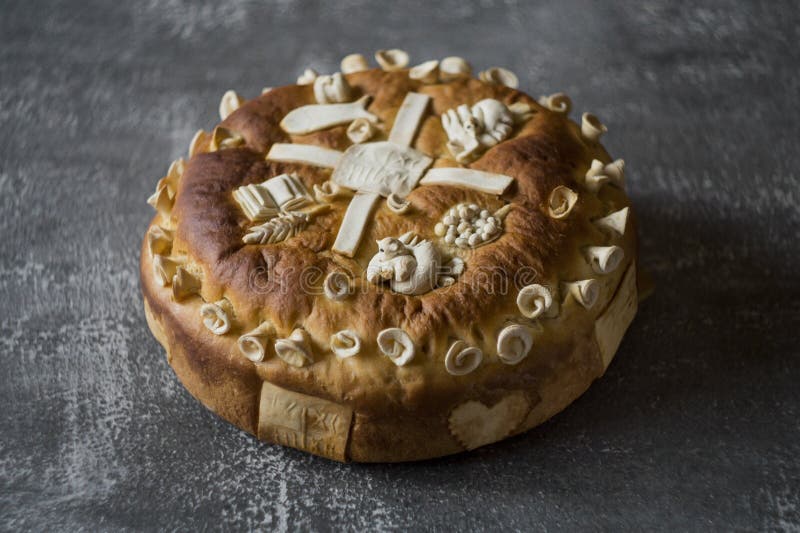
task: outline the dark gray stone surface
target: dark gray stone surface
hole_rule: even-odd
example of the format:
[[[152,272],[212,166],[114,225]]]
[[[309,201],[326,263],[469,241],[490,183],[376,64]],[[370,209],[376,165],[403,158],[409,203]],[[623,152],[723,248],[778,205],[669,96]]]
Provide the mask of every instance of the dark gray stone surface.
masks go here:
[[[0,2],[0,475],[0,530],[237,529],[567,529],[710,530],[800,529],[800,349],[800,275],[795,264],[800,251],[799,176],[800,12],[797,2],[560,2],[551,4],[448,1],[413,4],[340,1],[253,3],[235,0],[111,2]],[[628,162],[629,186],[641,223],[642,262],[659,286],[643,307],[606,376],[561,415],[523,436],[469,454],[417,464],[343,465],[255,441],[205,410],[180,386],[145,325],[137,280],[138,246],[152,211],[144,202],[171,160],[184,154],[195,129],[214,125],[219,96],[230,87],[251,98],[264,86],[289,83],[306,67],[332,72],[346,53],[404,46],[418,60],[461,53],[481,69],[498,63],[518,72],[524,89],[535,95],[562,89],[571,95],[578,111],[593,110],[610,125],[605,145]]]

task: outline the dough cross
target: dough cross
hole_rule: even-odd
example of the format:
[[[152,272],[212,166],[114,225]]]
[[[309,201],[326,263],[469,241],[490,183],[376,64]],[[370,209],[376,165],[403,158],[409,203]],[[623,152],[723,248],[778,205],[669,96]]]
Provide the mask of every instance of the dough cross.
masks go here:
[[[404,198],[419,185],[443,184],[461,186],[498,195],[503,193],[514,179],[510,177],[466,168],[436,168],[428,170],[435,160],[430,156],[410,147],[428,108],[430,96],[409,92],[398,111],[387,141],[369,142],[353,145],[343,152],[312,145],[281,143],[274,143],[265,159],[274,161],[295,162],[333,169],[331,182],[355,192],[342,221],[336,240],[332,248],[334,252],[350,257],[355,255],[372,213],[379,200],[394,195]],[[315,124],[314,114],[308,113],[302,107],[291,112],[282,123],[283,128],[295,126],[294,118],[302,119],[302,131],[314,131],[332,126],[331,117],[325,115]],[[347,123],[354,115],[374,121],[378,118],[354,105],[365,103],[363,99],[355,102],[347,114]]]

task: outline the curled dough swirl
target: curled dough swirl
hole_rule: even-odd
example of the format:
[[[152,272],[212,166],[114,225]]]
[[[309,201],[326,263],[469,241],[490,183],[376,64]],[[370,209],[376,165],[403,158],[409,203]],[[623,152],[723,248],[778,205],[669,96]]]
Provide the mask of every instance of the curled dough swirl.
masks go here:
[[[361,346],[361,341],[357,334],[351,330],[341,330],[330,337],[330,345],[333,352],[338,358],[348,358],[356,355],[360,352]]]
[[[522,361],[530,352],[533,342],[531,332],[526,328],[519,325],[510,325],[503,329],[498,337],[497,346],[498,356],[503,363],[511,365],[515,365]]]
[[[458,340],[453,343],[446,354],[445,361],[445,367],[449,374],[458,376],[465,375],[475,370],[481,364],[483,357],[482,351],[476,347],[468,346],[464,341]]]
[[[548,288],[538,284],[532,284],[523,288],[519,293],[517,297],[517,304],[520,311],[526,318],[537,318],[548,311],[551,307],[553,303],[553,298]]]
[[[415,354],[415,347],[413,342],[408,334],[400,328],[389,328],[381,331],[377,337],[377,342],[380,349],[393,362],[398,366],[403,366],[412,360]]]

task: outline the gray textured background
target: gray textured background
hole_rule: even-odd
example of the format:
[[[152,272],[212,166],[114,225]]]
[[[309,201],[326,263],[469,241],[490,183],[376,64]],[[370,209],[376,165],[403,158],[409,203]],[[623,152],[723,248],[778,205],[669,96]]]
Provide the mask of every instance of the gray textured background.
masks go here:
[[[800,529],[800,275],[794,263],[799,255],[800,7],[797,2],[560,2],[547,4],[449,1],[411,5],[335,1],[262,4],[233,1],[75,2],[0,2],[0,23],[0,528],[10,530],[225,529],[496,529]],[[330,73],[346,53],[393,46],[407,48],[415,61],[461,53],[480,68],[501,64],[519,73],[523,89],[535,95],[562,89],[572,96],[577,111],[593,110],[610,126],[605,145],[628,162],[629,188],[641,221],[642,261],[658,283],[657,293],[645,303],[609,372],[559,417],[524,435],[470,454],[412,465],[343,465],[255,441],[206,411],[181,388],[145,325],[137,280],[138,244],[152,212],[145,200],[171,160],[184,154],[194,130],[214,126],[220,94],[230,87],[251,98],[264,86],[289,83],[307,66]]]

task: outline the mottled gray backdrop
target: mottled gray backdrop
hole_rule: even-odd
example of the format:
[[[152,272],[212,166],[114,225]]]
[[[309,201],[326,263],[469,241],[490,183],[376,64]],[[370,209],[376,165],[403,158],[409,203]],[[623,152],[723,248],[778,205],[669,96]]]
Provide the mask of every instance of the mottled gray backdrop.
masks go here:
[[[0,530],[236,529],[549,529],[663,530],[800,529],[800,277],[796,264],[800,250],[800,111],[800,5],[796,2],[565,1],[548,3],[451,0],[411,4],[326,0],[313,2],[171,1],[5,1],[0,7]],[[654,275],[658,291],[645,304],[607,374],[560,416],[523,436],[469,454],[417,464],[343,465],[255,441],[205,410],[180,386],[144,323],[137,272],[139,242],[153,211],[144,203],[171,160],[184,155],[194,130],[215,124],[219,97],[230,87],[251,98],[264,87],[292,82],[305,66],[332,73],[345,53],[396,46],[407,49],[416,61],[462,53],[479,69],[500,64],[518,72],[522,88],[535,95],[563,90],[572,96],[577,111],[592,110],[608,123],[607,148],[627,161],[628,187],[641,221],[642,265]]]

